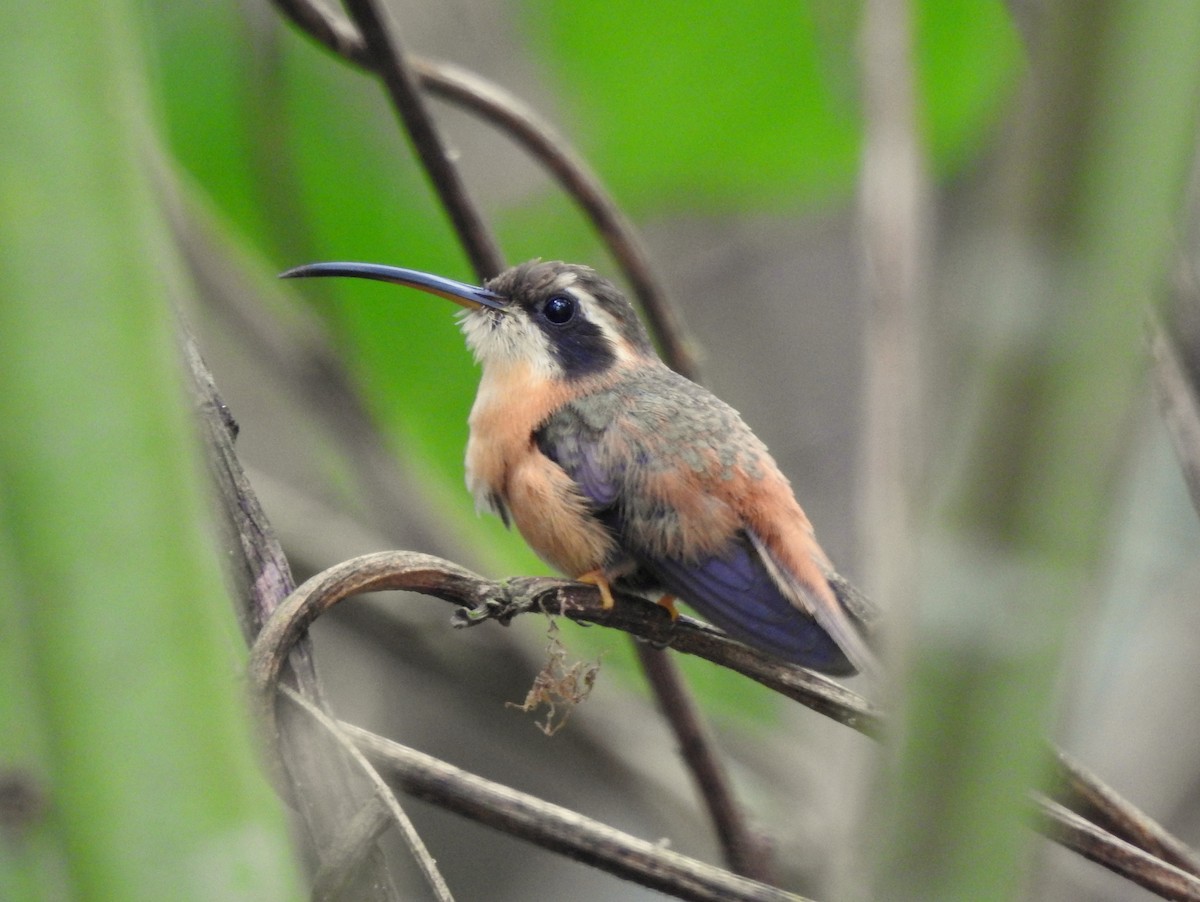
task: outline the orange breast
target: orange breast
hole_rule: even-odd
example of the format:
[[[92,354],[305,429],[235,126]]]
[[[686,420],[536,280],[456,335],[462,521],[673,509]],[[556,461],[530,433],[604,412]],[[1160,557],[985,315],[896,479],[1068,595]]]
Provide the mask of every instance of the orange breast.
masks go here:
[[[601,567],[614,549],[610,534],[589,513],[585,501],[565,472],[538,451],[533,435],[546,419],[581,389],[542,376],[524,361],[510,364],[489,364],[484,373],[469,420],[470,430],[466,461],[467,483],[479,507],[492,507],[491,497],[502,500],[523,537],[541,558],[568,576],[578,576]]]

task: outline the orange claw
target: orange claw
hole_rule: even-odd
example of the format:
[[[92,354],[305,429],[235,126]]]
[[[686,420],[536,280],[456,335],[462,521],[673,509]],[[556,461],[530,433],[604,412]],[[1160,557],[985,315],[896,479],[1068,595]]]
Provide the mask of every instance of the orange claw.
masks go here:
[[[675,606],[676,597],[670,593],[662,595],[656,603],[665,609],[671,617],[672,622],[677,621],[680,615]]]
[[[607,612],[615,606],[615,602],[608,579],[601,570],[595,569],[577,577],[577,581],[596,586],[601,597],[602,609]]]

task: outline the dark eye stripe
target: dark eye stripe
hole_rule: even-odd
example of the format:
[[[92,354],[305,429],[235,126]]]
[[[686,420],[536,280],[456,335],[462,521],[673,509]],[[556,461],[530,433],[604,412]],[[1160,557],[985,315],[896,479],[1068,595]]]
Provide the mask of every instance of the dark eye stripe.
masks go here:
[[[604,371],[616,362],[616,353],[611,341],[600,326],[589,318],[577,299],[567,294],[556,294],[546,300],[532,317],[545,336],[551,353],[567,378],[577,378]]]

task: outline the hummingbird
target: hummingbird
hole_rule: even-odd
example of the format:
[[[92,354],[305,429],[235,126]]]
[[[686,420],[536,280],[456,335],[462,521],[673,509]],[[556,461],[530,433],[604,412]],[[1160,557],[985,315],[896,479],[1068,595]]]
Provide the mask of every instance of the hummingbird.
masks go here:
[[[597,586],[605,609],[614,605],[612,588],[658,599],[675,619],[674,599],[680,599],[735,639],[792,663],[833,675],[880,672],[868,640],[876,615],[869,603],[838,573],[816,540],[814,529],[770,453],[733,408],[662,362],[627,296],[589,266],[535,260],[511,268],[477,286],[417,270],[370,263],[330,262],[299,266],[280,274],[284,278],[344,276],[377,280],[418,289],[461,305],[460,327],[483,372],[469,419],[465,480],[479,507],[514,525],[541,559],[568,576]]]

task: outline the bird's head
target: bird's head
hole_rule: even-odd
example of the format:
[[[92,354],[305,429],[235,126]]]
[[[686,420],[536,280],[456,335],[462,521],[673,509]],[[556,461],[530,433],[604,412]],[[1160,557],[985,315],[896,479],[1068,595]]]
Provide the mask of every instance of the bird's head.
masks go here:
[[[572,381],[598,375],[619,366],[656,356],[646,332],[629,301],[618,288],[589,267],[559,262],[529,261],[502,272],[481,287],[414,270],[378,264],[350,263],[316,263],[287,270],[281,277],[345,276],[372,279],[407,286],[446,298],[466,308],[460,321],[468,344],[484,368],[524,362],[549,379]]]

